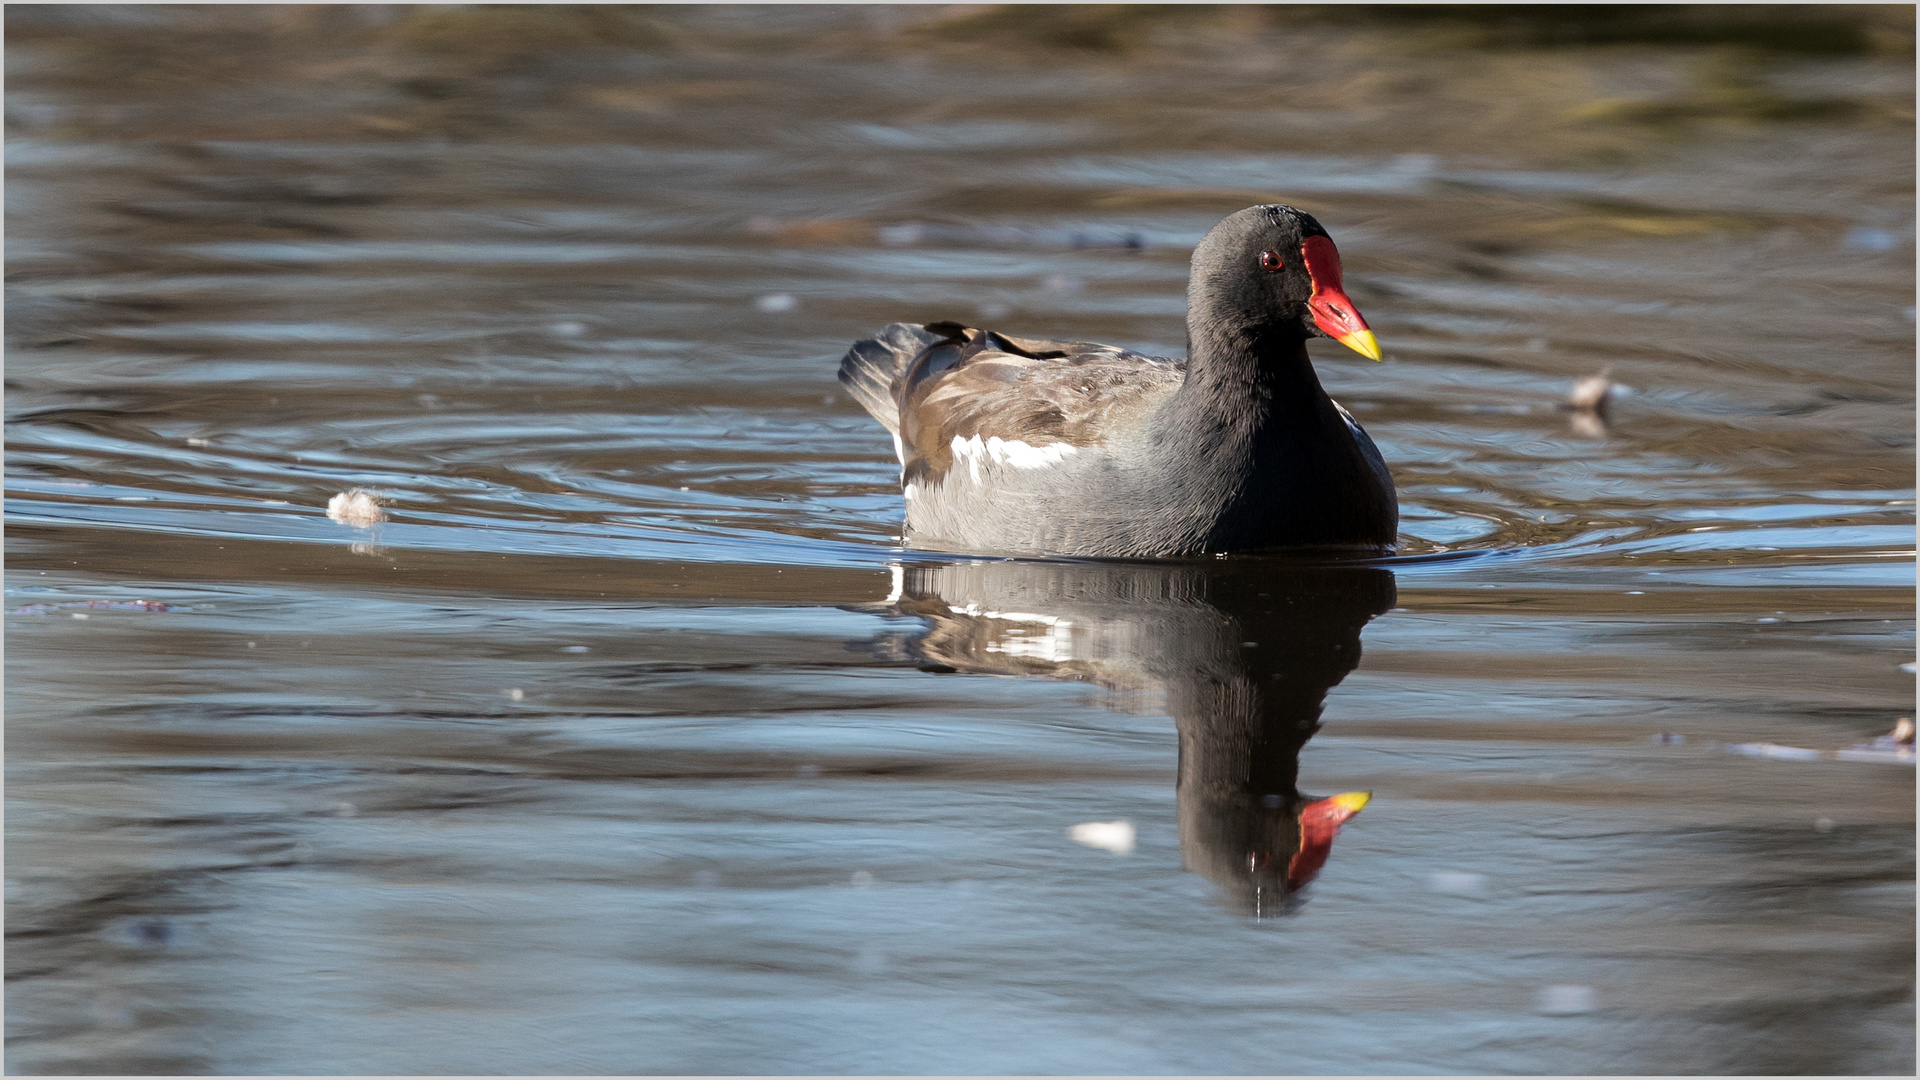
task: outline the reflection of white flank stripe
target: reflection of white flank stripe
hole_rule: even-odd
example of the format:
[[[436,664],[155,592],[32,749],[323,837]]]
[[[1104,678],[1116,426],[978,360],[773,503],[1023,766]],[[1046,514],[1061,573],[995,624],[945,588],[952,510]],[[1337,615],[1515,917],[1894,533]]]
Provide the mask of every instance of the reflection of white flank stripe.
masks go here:
[[[1013,657],[1022,657],[1058,663],[1075,659],[1071,630],[1065,626],[1057,626],[1031,637],[1015,630],[1002,638],[985,644],[985,651]]]
[[[896,603],[902,598],[904,591],[904,568],[902,564],[889,564],[891,579],[891,592],[883,603],[892,604]]]
[[[955,610],[958,614],[1006,621],[1038,623],[1050,626],[1072,626],[1071,621],[1060,617],[1039,613],[1015,612],[1003,612],[982,609],[978,604],[969,604]]]
[[[980,481],[980,465],[983,460],[1020,469],[1036,469],[1050,467],[1078,452],[1079,447],[1063,442],[1055,442],[1038,448],[1019,440],[1006,440],[994,435],[983,439],[976,435],[970,438],[954,437],[951,446],[955,458],[966,460],[971,478],[976,483]]]
[[[995,637],[985,644],[985,652],[1057,662],[1074,660],[1073,623],[1068,619],[1040,613],[991,611],[983,609],[976,603],[955,610],[957,614],[1015,624],[999,630]],[[1030,630],[1018,624],[1045,628]]]

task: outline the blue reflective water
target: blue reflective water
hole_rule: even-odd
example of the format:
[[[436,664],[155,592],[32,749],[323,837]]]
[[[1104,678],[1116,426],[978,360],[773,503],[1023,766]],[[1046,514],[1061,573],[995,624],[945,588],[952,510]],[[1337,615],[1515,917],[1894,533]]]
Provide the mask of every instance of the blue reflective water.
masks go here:
[[[1913,174],[1909,59],[1750,59],[1709,49],[1444,50],[1369,26],[1247,29],[1258,56],[1223,48],[1210,14],[1127,60],[982,47],[941,10],[621,13],[659,38],[572,39],[575,13],[489,38],[511,9],[51,10],[29,17],[8,12],[8,1061],[12,1072],[1903,1072],[1913,1068],[1913,767],[1836,756],[1913,712]],[[1315,348],[1321,379],[1379,441],[1402,494],[1402,553],[1374,567],[1315,568],[1267,558],[1141,565],[957,560],[902,549],[892,446],[833,380],[846,343],[892,320],[946,318],[1179,354],[1187,249],[1225,212],[1278,197],[1311,209],[1338,237],[1352,293],[1388,350],[1381,366]],[[1726,70],[1787,101],[1852,101],[1823,120],[1755,120]],[[1307,808],[1357,790],[1373,799],[1317,849]],[[1574,381],[1606,370],[1617,389],[1604,416],[1567,407]],[[385,518],[360,527],[328,518],[330,499],[367,490]],[[1619,87],[1681,105],[1692,120],[1635,120]],[[1131,847],[1076,843],[1072,826],[1125,820]]]

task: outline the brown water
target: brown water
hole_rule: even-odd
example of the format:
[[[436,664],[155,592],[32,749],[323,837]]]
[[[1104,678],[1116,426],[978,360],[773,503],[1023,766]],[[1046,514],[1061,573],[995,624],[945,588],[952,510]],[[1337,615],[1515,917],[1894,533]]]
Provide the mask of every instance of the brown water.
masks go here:
[[[1271,25],[1252,12],[1080,25],[887,9],[613,13],[11,8],[8,14],[7,1065],[12,1072],[1911,1072],[1914,1062],[1914,771],[1910,763],[1733,753],[1756,742],[1829,752],[1881,736],[1914,705],[1914,80],[1910,54],[1749,54],[1724,48],[1486,49],[1423,26]],[[1340,241],[1352,293],[1388,351],[1381,366],[1316,343],[1321,378],[1377,439],[1401,487],[1404,556],[1375,567],[1317,568],[1255,558],[1140,565],[959,560],[903,550],[890,442],[833,381],[845,344],[891,320],[946,318],[1179,354],[1187,249],[1225,212],[1276,198],[1314,211]],[[1303,802],[1371,790],[1310,886],[1283,882]],[[1605,419],[1563,410],[1573,380],[1607,369],[1623,389]],[[328,520],[331,496],[372,490],[390,519],[366,530]],[[1072,825],[1127,820],[1137,840],[1124,855],[1071,841]]]

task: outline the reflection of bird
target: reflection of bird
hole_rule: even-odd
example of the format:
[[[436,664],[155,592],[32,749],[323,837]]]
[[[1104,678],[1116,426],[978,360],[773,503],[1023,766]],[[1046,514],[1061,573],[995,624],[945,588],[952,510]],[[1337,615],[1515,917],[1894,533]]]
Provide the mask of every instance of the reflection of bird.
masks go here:
[[[892,610],[927,619],[928,629],[895,646],[936,670],[1075,679],[1123,691],[1162,690],[1179,735],[1177,806],[1183,861],[1257,915],[1288,911],[1326,861],[1339,826],[1367,803],[1368,795],[1356,792],[1320,799],[1301,794],[1296,785],[1300,750],[1318,728],[1324,697],[1359,661],[1361,627],[1394,603],[1393,575],[1383,569],[1285,566],[1256,559],[1155,565],[1134,563],[976,562],[903,568]]]
[[[907,536],[915,545],[955,550],[1136,557],[1310,546],[1391,548],[1398,514],[1390,474],[1373,442],[1319,384],[1304,345],[1310,336],[1332,337],[1373,359],[1381,356],[1374,336],[1343,290],[1338,252],[1313,217],[1287,206],[1258,206],[1230,215],[1194,251],[1188,293],[1189,356],[1184,362],[1150,357],[1103,345],[1015,337],[949,323],[898,324],[854,345],[841,363],[840,381],[895,437],[906,504]]]
[[[1324,864],[1340,826],[1371,801],[1371,792],[1348,792],[1308,804],[1301,808],[1298,818],[1300,845],[1287,866],[1286,889],[1292,893],[1314,878]]]

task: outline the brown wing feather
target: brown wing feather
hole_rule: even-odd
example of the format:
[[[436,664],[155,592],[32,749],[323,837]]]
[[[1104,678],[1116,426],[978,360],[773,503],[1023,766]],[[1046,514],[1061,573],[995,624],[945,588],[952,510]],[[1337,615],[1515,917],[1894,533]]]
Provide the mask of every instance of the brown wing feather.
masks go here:
[[[1116,425],[1125,424],[1178,388],[1184,377],[1184,364],[1098,344],[1015,337],[949,323],[935,323],[925,329],[943,338],[920,353],[906,371],[901,388],[900,415],[906,480],[938,480],[952,464],[952,440],[997,437],[1038,447],[1062,441],[1080,447],[1099,445]]]

